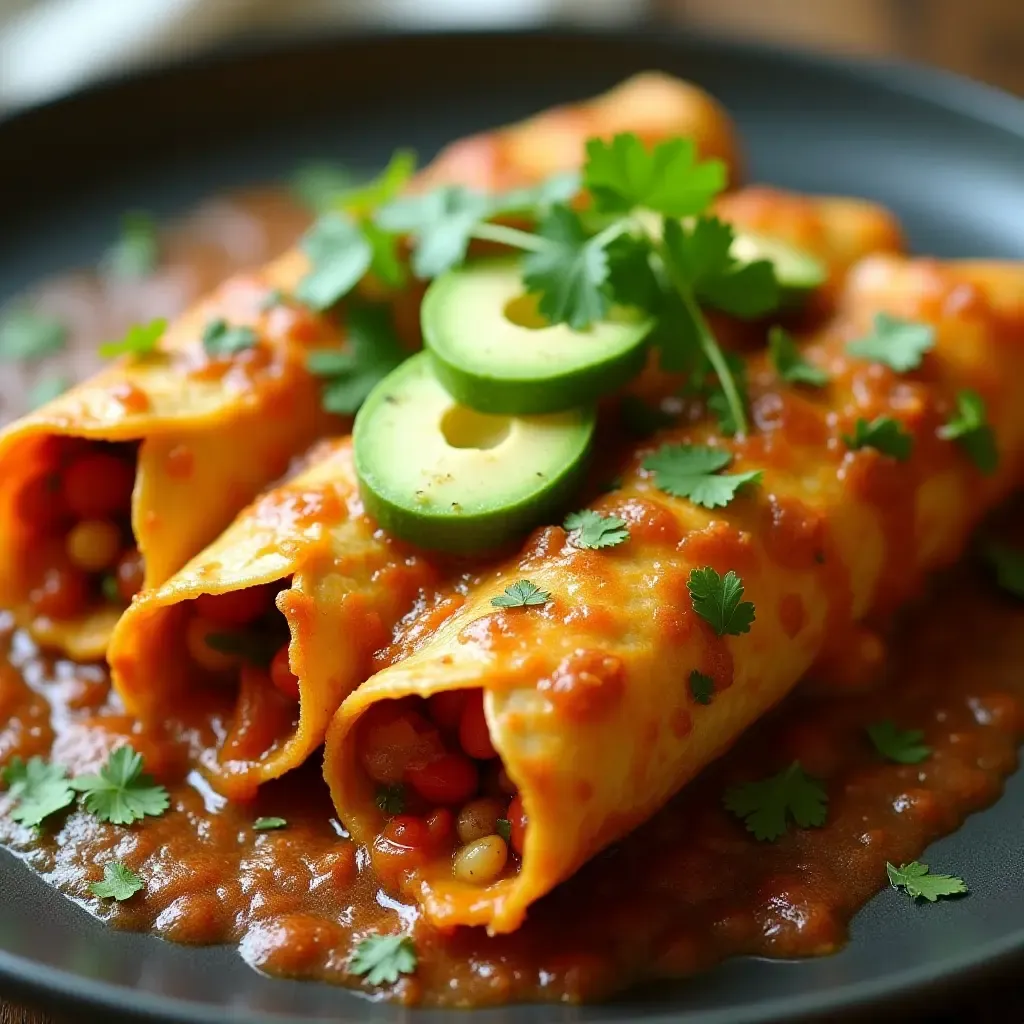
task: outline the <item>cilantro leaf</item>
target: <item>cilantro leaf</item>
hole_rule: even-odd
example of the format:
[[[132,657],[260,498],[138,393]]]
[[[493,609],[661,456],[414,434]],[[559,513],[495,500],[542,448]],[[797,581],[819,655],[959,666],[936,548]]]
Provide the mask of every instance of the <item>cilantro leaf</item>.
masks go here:
[[[496,832],[507,844],[511,839],[511,824],[509,820],[505,818],[500,818],[496,820]]]
[[[913,900],[922,899],[935,903],[939,898],[968,893],[968,887],[963,880],[955,876],[938,874],[934,876],[927,865],[914,861],[897,867],[887,861],[886,868],[890,883],[893,888],[903,888]]]
[[[255,346],[257,342],[257,335],[252,327],[243,325],[231,326],[221,317],[208,322],[204,328],[202,336],[203,347],[208,354],[215,358],[225,358]]]
[[[352,188],[355,180],[353,173],[342,165],[325,161],[314,161],[298,167],[291,178],[290,189],[295,198],[315,213],[319,214],[324,213],[334,208],[336,198]]]
[[[236,656],[249,663],[261,667],[268,667],[282,645],[282,641],[276,634],[257,629],[231,631],[212,631],[206,634],[204,640],[207,647],[220,653],[232,656]]]
[[[866,730],[873,745],[880,755],[893,762],[903,764],[917,764],[927,759],[932,754],[932,748],[921,742],[924,734],[922,730],[901,730],[890,720],[884,720],[867,726]]]
[[[399,149],[394,152],[383,170],[366,182],[337,189],[328,204],[332,209],[360,215],[368,215],[377,208],[393,200],[403,189],[416,170],[417,158],[415,151],[407,149]]]
[[[75,795],[63,765],[49,763],[39,756],[32,756],[27,763],[20,757],[14,757],[0,774],[16,804],[10,815],[13,820],[30,827],[39,826],[45,818],[69,806],[74,801]]]
[[[128,211],[121,217],[121,236],[104,254],[101,264],[105,272],[114,277],[128,279],[143,278],[155,269],[159,259],[159,244],[156,224],[151,215],[144,211]]]
[[[551,324],[565,323],[574,330],[582,331],[606,315],[610,306],[610,296],[608,284],[609,267],[607,253],[596,238],[589,238],[578,215],[567,206],[557,205],[552,207],[538,227],[538,234],[550,244],[525,256],[523,262],[523,280],[528,291],[539,295],[538,309]]]
[[[827,372],[804,359],[793,337],[783,328],[777,325],[770,328],[768,339],[769,343],[769,355],[773,365],[780,378],[788,383],[799,384],[817,388],[825,387],[830,379]]]
[[[682,444],[684,445],[664,445],[643,461],[642,468],[653,472],[656,486],[661,490],[676,497],[689,499],[696,504],[709,509],[726,506],[732,501],[740,487],[757,483],[762,479],[762,471],[748,471],[743,473],[721,475],[719,471],[729,465],[733,457],[730,452],[720,449]]]
[[[727,809],[743,820],[747,829],[760,841],[774,841],[786,833],[790,817],[800,828],[821,827],[826,820],[828,796],[822,783],[804,773],[799,762],[795,762],[778,774],[765,779],[735,786],[726,792],[724,802]]]
[[[27,402],[30,409],[37,409],[58,397],[69,389],[72,383],[69,377],[62,374],[52,374],[40,378],[30,389],[27,396]]]
[[[407,354],[395,333],[390,308],[384,305],[359,304],[352,307],[347,314],[348,347],[344,350],[330,349],[314,350],[307,355],[307,366],[311,373],[323,379],[322,404],[326,411],[347,416],[356,412],[374,386],[406,358]]]
[[[474,229],[493,213],[493,198],[461,186],[446,186],[421,195],[399,198],[378,210],[374,219],[377,226],[390,233],[409,233],[414,245],[411,263],[414,274],[419,278],[433,278],[463,261]]]
[[[15,306],[0,314],[0,361],[36,360],[61,351],[65,348],[68,335],[67,329],[63,322],[52,315],[31,310],[22,306]]]
[[[504,593],[491,599],[491,604],[496,607],[503,608],[511,608],[535,606],[541,606],[547,603],[551,597],[550,593],[542,590],[528,580],[521,580],[505,587]]]
[[[376,790],[375,803],[380,810],[389,815],[396,815],[404,813],[406,801],[404,787],[400,784],[392,785],[379,785]]]
[[[666,219],[663,223],[664,251],[672,273],[685,280],[698,300],[735,316],[746,319],[759,317],[778,307],[780,294],[773,264],[769,260],[737,261],[730,251],[736,236],[731,225],[713,216],[701,216],[688,225]]]
[[[499,216],[518,213],[533,214],[546,212],[552,205],[568,203],[579,193],[581,186],[581,176],[578,171],[557,172],[535,185],[512,189],[494,196],[491,209],[491,216]]]
[[[115,861],[107,863],[104,867],[104,877],[102,881],[91,883],[89,889],[96,896],[102,899],[112,899],[122,903],[144,888],[141,878],[123,864]]]
[[[157,318],[147,323],[131,325],[122,339],[118,341],[101,344],[98,350],[101,357],[109,358],[125,354],[141,357],[149,355],[157,350],[159,342],[167,327],[167,319]]]
[[[287,299],[286,295],[280,288],[275,288],[267,291],[259,304],[259,310],[262,312],[268,312],[274,308],[285,303]]]
[[[870,447],[899,461],[906,461],[910,458],[913,447],[913,437],[903,427],[899,420],[887,416],[880,416],[869,422],[863,418],[857,418],[853,435],[842,435],[843,440],[852,451],[866,447]]]
[[[957,393],[957,412],[938,432],[940,437],[947,440],[954,440],[959,444],[981,472],[987,475],[994,473],[998,466],[999,458],[994,433],[986,418],[985,402],[979,394],[968,388]]]
[[[585,509],[567,516],[563,524],[564,529],[570,532],[573,544],[578,548],[599,549],[616,546],[629,539],[629,531],[626,521],[614,515],[604,516],[592,509]]]
[[[856,357],[884,364],[900,374],[919,367],[925,353],[932,349],[935,343],[935,331],[933,325],[897,318],[883,312],[875,314],[873,332],[865,337],[847,343],[847,351]]]
[[[645,208],[673,218],[701,214],[726,185],[726,166],[719,160],[698,161],[696,146],[691,138],[671,138],[648,150],[638,136],[632,133],[617,134],[610,142],[594,137],[587,142],[583,182],[592,195],[598,210],[610,213],[625,213],[637,208]]]
[[[695,669],[690,672],[689,683],[690,692],[697,703],[704,705],[710,704],[713,698],[714,690],[714,680],[709,676]]]
[[[359,224],[349,215],[337,212],[330,212],[321,216],[300,240],[299,245],[310,261],[311,269],[301,280],[296,291],[297,299],[317,311],[326,310],[346,295],[355,287],[371,266],[374,256],[374,248]]]
[[[1024,552],[993,541],[985,546],[983,554],[986,561],[996,572],[997,583],[1001,589],[1018,598],[1024,599]]]
[[[604,247],[608,264],[608,287],[613,300],[620,305],[634,307],[651,314],[661,314],[667,305],[662,283],[652,262],[653,248],[649,238],[626,233],[614,238]]]
[[[253,829],[257,831],[264,831],[279,830],[287,827],[287,822],[285,818],[270,816],[260,816],[253,823]]]
[[[98,774],[82,776],[72,780],[71,784],[74,789],[84,794],[83,802],[86,809],[101,820],[120,825],[130,824],[147,816],[160,816],[169,808],[169,792],[161,785],[155,784],[151,777],[143,773],[143,758],[131,746],[123,746],[114,751]]]
[[[365,977],[370,985],[391,984],[395,983],[401,974],[411,974],[416,970],[417,956],[413,939],[407,935],[375,935],[363,939],[357,946],[350,967],[352,974]]]
[[[694,611],[710,624],[718,636],[748,633],[755,618],[754,603],[741,601],[744,591],[741,578],[731,569],[723,578],[711,567],[692,569],[688,576],[687,585]]]

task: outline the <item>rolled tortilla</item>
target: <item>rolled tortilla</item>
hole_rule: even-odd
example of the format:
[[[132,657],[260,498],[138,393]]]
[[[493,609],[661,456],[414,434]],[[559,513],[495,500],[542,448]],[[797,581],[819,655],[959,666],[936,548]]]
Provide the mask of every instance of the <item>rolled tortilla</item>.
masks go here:
[[[557,525],[538,530],[519,556],[443,595],[434,607],[404,623],[381,670],[348,697],[329,727],[324,768],[339,816],[358,841],[369,844],[378,870],[440,928],[479,924],[498,934],[516,929],[531,905],[598,851],[639,825],[789,691],[813,665],[855,656],[859,622],[888,614],[918,592],[926,573],[960,555],[973,525],[1024,477],[1024,412],[1015,388],[1024,370],[1024,266],[950,265],[877,256],[855,267],[842,295],[840,315],[804,349],[805,358],[829,371],[831,384],[819,391],[781,384],[763,354],[747,359],[755,433],[745,440],[718,437],[707,423],[664,432],[627,459],[620,487],[590,507],[628,522],[630,538],[615,548],[583,550]],[[664,443],[713,444],[735,453],[729,472],[764,471],[760,485],[744,487],[728,506],[711,511],[661,491],[641,462]],[[878,311],[934,324],[937,342],[919,371],[903,375],[847,355],[845,342],[866,333]],[[686,585],[692,569],[737,572],[757,615],[747,634],[721,636],[695,611]],[[983,396],[1001,459],[995,474],[984,476],[958,443],[938,435],[965,387]],[[913,436],[913,456],[903,463],[866,446],[853,452],[842,438],[854,432],[855,420],[893,416]],[[491,601],[519,579],[551,594],[543,605],[501,609]],[[689,682],[696,671],[711,681],[710,704],[697,703]]]
[[[216,788],[232,798],[249,798],[258,785],[297,766],[322,743],[327,724],[345,695],[368,673],[374,650],[386,643],[394,622],[412,607],[417,593],[436,586],[439,576],[430,561],[383,535],[363,513],[352,463],[351,441],[347,438],[318,444],[292,479],[264,494],[240,514],[224,534],[160,587],[142,591],[117,624],[107,653],[115,686],[129,713],[151,721],[165,719],[189,702],[210,699],[225,702],[226,733],[219,747],[204,752],[204,767]]]

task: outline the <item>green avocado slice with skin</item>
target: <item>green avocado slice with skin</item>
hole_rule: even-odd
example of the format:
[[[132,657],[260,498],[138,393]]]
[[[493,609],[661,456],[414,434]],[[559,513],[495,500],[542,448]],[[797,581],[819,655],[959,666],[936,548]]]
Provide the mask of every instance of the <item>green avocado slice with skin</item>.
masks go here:
[[[434,361],[435,372],[448,391],[463,404],[489,414],[530,415],[554,412],[591,404],[601,396],[617,390],[645,366],[646,339],[654,323],[640,312],[615,307],[609,318],[580,333],[564,325],[550,325],[537,313],[535,299],[524,293],[521,266],[515,261],[482,261],[443,274],[431,284],[424,299],[421,316],[425,347]]]
[[[355,466],[366,511],[390,534],[424,548],[457,553],[490,552],[544,522],[557,521],[579,491],[596,420],[594,408],[579,408],[553,414],[519,417],[482,414],[455,401],[434,374],[429,355],[423,352],[405,361],[374,388],[357,415],[353,431]]]

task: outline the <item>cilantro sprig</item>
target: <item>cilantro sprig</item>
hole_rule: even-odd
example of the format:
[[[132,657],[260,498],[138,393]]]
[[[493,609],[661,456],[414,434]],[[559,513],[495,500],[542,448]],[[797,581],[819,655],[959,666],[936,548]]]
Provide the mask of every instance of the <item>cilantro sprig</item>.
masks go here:
[[[760,481],[763,474],[757,470],[734,474],[723,474],[719,472],[732,462],[733,454],[723,449],[683,444],[663,446],[643,461],[642,468],[654,473],[655,484],[661,490],[676,497],[685,498],[705,508],[712,509],[726,506],[732,501],[740,488]]]
[[[932,325],[898,318],[879,311],[874,319],[872,332],[864,337],[847,343],[847,351],[856,357],[883,364],[901,374],[920,367],[925,354],[933,348],[935,343],[935,330]]]
[[[923,899],[929,902],[936,902],[939,898],[968,893],[968,887],[963,880],[955,876],[943,874],[931,874],[928,865],[915,861],[897,867],[887,861],[886,868],[891,886],[897,889],[901,888],[914,900]]]
[[[899,461],[906,461],[910,458],[913,448],[913,436],[905,430],[899,420],[883,415],[869,421],[861,417],[856,420],[853,435],[842,435],[843,442],[852,450],[870,447]]]
[[[826,371],[804,359],[795,340],[790,333],[778,325],[771,327],[768,337],[769,356],[774,367],[780,378],[788,383],[804,385],[809,387],[820,388],[827,386],[830,378]]]
[[[892,762],[903,764],[917,764],[925,760],[931,755],[932,748],[922,742],[924,734],[922,730],[900,730],[890,719],[867,725],[866,731],[876,751],[883,757]]]
[[[356,304],[347,313],[347,347],[343,349],[321,349],[310,352],[307,358],[307,366],[311,373],[322,379],[321,404],[326,411],[342,415],[351,415],[357,411],[373,387],[403,360],[407,354],[397,337],[389,308],[381,305]]]
[[[745,783],[731,788],[725,793],[724,802],[728,810],[744,821],[746,828],[760,841],[774,841],[786,833],[790,818],[801,828],[820,827],[825,823],[828,801],[827,793],[821,782],[805,773],[799,762],[794,762],[780,773],[766,779]]]
[[[954,441],[960,446],[979,470],[986,475],[992,475],[998,467],[999,458],[994,431],[988,422],[985,402],[978,393],[969,389],[963,389],[956,395],[957,411],[938,431],[939,438]]]
[[[156,222],[150,214],[144,211],[127,211],[121,218],[119,239],[105,252],[101,262],[102,269],[113,277],[125,279],[137,279],[145,277],[156,268],[160,254],[158,232]]]
[[[104,876],[102,880],[90,884],[89,888],[92,894],[102,899],[110,899],[121,902],[131,898],[136,893],[142,890],[144,886],[142,879],[134,872],[122,863],[116,861],[107,863],[104,867]]]
[[[258,340],[258,336],[253,328],[247,325],[232,325],[222,318],[215,318],[205,325],[202,335],[202,343],[207,354],[215,358],[226,358],[255,346]]]
[[[570,533],[571,541],[575,547],[590,549],[601,549],[616,546],[629,539],[629,531],[626,521],[615,515],[602,515],[591,508],[569,514],[563,522],[564,529]]]
[[[755,608],[752,602],[742,600],[744,588],[741,578],[732,570],[728,571],[723,578],[713,567],[693,568],[688,576],[687,585],[694,611],[710,624],[718,636],[748,633],[755,618]]]
[[[252,826],[255,831],[272,831],[286,828],[287,824],[287,820],[281,817],[273,816],[262,816],[255,819]]]
[[[550,593],[541,589],[528,580],[521,580],[505,587],[503,594],[495,596],[491,600],[492,605],[499,608],[510,608],[542,606],[552,599]]]
[[[28,827],[37,827],[48,817],[70,806],[75,798],[75,792],[63,766],[45,761],[42,757],[33,756],[26,762],[16,755],[0,774],[15,802],[10,818]]]
[[[710,676],[695,669],[689,675],[689,687],[691,694],[696,702],[703,705],[711,704],[714,693],[714,679]]]
[[[413,939],[407,935],[374,935],[365,938],[357,945],[350,964],[350,970],[354,975],[364,977],[370,985],[393,984],[398,981],[400,975],[413,973],[417,966],[417,956]]]
[[[375,795],[375,804],[384,813],[390,815],[398,815],[404,812],[406,804],[406,796],[404,787],[400,784],[383,785],[378,786]]]
[[[103,821],[120,825],[130,824],[147,816],[161,816],[169,807],[169,794],[163,786],[156,784],[150,776],[143,773],[143,757],[129,746],[122,746],[113,752],[98,774],[81,776],[71,782],[72,787],[82,794],[85,809]]]
[[[167,319],[158,318],[143,324],[135,324],[130,326],[125,334],[120,340],[101,344],[98,350],[101,357],[109,358],[127,354],[139,358],[150,355],[157,350],[159,342],[167,327]]]

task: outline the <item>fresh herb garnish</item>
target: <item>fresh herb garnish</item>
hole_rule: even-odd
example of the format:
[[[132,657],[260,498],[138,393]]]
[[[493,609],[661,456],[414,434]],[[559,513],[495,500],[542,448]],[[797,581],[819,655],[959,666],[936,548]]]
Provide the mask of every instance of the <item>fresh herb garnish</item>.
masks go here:
[[[786,833],[790,817],[800,828],[821,827],[826,820],[828,796],[822,783],[804,773],[798,761],[794,763],[780,773],[763,780],[738,785],[726,791],[724,801],[726,808],[744,821],[746,827],[759,841],[774,841]]]
[[[872,334],[847,343],[847,351],[856,357],[883,364],[900,373],[904,373],[919,367],[925,354],[933,348],[935,343],[935,331],[932,325],[898,318],[881,311],[875,315]]]
[[[252,327],[245,325],[230,325],[224,318],[217,318],[208,322],[204,328],[202,336],[203,347],[207,354],[215,358],[226,358],[255,346],[258,338]]]
[[[742,600],[744,589],[741,578],[733,571],[729,570],[723,578],[713,567],[693,568],[688,576],[687,585],[694,611],[708,622],[719,636],[746,634],[755,619],[755,609],[752,602]]]
[[[991,541],[982,549],[986,562],[995,570],[997,582],[1000,588],[1015,597],[1024,599],[1024,551]]]
[[[732,454],[726,450],[701,446],[683,445],[664,445],[643,461],[642,468],[654,473],[655,483],[659,489],[676,497],[685,498],[705,508],[711,509],[726,506],[732,501],[740,487],[757,483],[762,477],[762,471],[749,471],[737,474],[723,474],[719,473],[733,460]]]
[[[567,516],[563,523],[564,529],[569,532],[572,543],[578,548],[599,549],[616,546],[629,539],[629,531],[626,521],[617,516],[611,515],[606,516],[589,509],[585,509]]]
[[[373,246],[358,222],[349,215],[337,212],[330,212],[321,217],[303,236],[299,244],[311,261],[311,270],[300,282],[295,294],[299,300],[317,311],[326,310],[350,292],[369,270],[373,260]]]
[[[691,671],[689,678],[689,686],[691,694],[696,702],[703,705],[709,705],[713,699],[714,689],[714,679],[696,669]]]
[[[101,344],[98,351],[102,357],[109,358],[125,354],[129,354],[138,358],[148,356],[157,350],[159,342],[167,327],[167,319],[157,318],[147,323],[131,325],[121,340]]]
[[[905,461],[910,458],[913,447],[913,436],[904,429],[900,421],[888,416],[879,416],[869,422],[863,418],[858,418],[852,435],[842,435],[842,439],[851,450],[858,450],[865,447],[870,447],[899,461]]]
[[[168,791],[143,772],[143,757],[130,746],[122,746],[113,752],[99,773],[75,778],[71,783],[72,787],[83,795],[85,809],[103,821],[121,825],[130,824],[147,816],[160,816],[168,809],[170,801]]]
[[[376,935],[365,938],[357,945],[350,966],[353,975],[363,976],[370,985],[394,984],[402,974],[411,974],[416,970],[417,956],[413,939],[407,935]]]
[[[323,213],[333,208],[338,197],[354,186],[355,178],[351,171],[341,165],[324,161],[313,161],[298,168],[292,176],[290,187],[293,194],[301,203],[317,214]]]
[[[0,777],[6,784],[12,797],[16,802],[11,814],[13,820],[29,827],[39,826],[47,817],[70,806],[76,796],[63,766],[46,762],[42,757],[33,756],[26,762],[16,755],[0,773]]]
[[[769,332],[768,339],[770,359],[780,378],[788,383],[805,385],[810,387],[821,388],[826,386],[830,379],[827,372],[804,359],[794,338],[781,326],[773,326]]]
[[[106,273],[118,278],[135,279],[145,277],[156,268],[159,256],[159,243],[156,223],[150,214],[143,211],[129,211],[122,216],[120,238],[107,250],[102,259],[102,266]]]
[[[394,152],[383,170],[368,181],[337,190],[329,204],[330,208],[360,215],[372,213],[376,208],[388,203],[397,197],[415,172],[418,158],[413,150],[399,149]]]
[[[69,334],[63,322],[54,316],[16,305],[0,314],[0,361],[38,360],[64,349]]]
[[[266,831],[277,830],[285,828],[287,824],[286,819],[279,817],[270,816],[262,817],[256,819],[253,824],[253,829],[257,831]]]
[[[88,886],[92,894],[102,899],[111,899],[121,902],[130,898],[136,893],[143,889],[143,883],[140,877],[123,864],[115,861],[107,863],[104,867],[104,877],[102,881],[92,883]]]
[[[981,396],[972,390],[964,389],[956,394],[957,411],[937,433],[943,439],[956,441],[981,472],[987,475],[993,474],[998,467],[999,459],[994,431],[987,421],[985,403]]]
[[[902,888],[913,900],[922,899],[935,903],[939,898],[968,893],[968,888],[965,882],[956,876],[939,874],[933,875],[927,865],[914,861],[897,867],[887,861],[886,868],[890,883],[893,888]]]
[[[380,785],[376,789],[375,804],[380,810],[389,815],[398,815],[404,812],[406,800],[404,787],[400,784]]]
[[[348,347],[344,349],[321,349],[310,352],[307,358],[307,366],[311,373],[323,379],[321,404],[326,411],[342,415],[354,414],[375,385],[408,356],[395,332],[389,307],[381,305],[357,304],[347,312],[347,329]]]
[[[506,586],[503,594],[492,598],[491,603],[494,607],[505,608],[513,608],[545,605],[549,600],[551,596],[549,592],[542,590],[528,580],[522,580]]]
[[[267,668],[282,645],[281,639],[263,630],[239,630],[237,631],[211,631],[205,635],[205,646],[220,653],[237,657],[253,665]]]
[[[29,390],[27,397],[29,409],[36,409],[55,399],[68,390],[71,385],[71,379],[62,374],[52,374],[40,378]]]
[[[511,824],[509,820],[504,818],[500,818],[496,820],[496,831],[499,836],[507,842],[510,842],[511,836]]]
[[[866,731],[877,752],[886,759],[901,764],[917,764],[928,758],[932,751],[930,747],[921,742],[924,734],[922,730],[901,730],[890,720],[884,720],[867,726]]]

